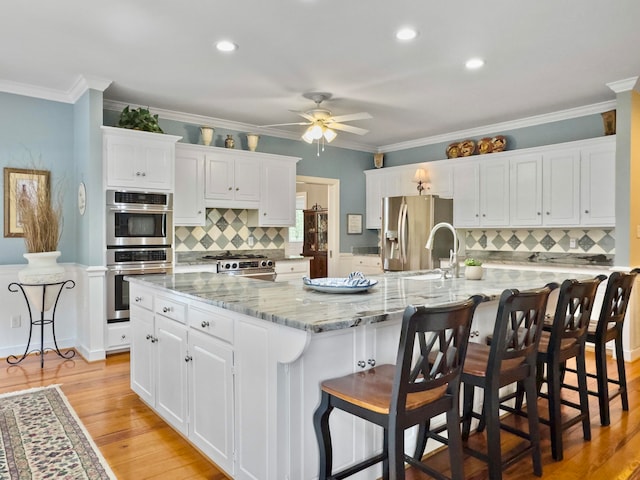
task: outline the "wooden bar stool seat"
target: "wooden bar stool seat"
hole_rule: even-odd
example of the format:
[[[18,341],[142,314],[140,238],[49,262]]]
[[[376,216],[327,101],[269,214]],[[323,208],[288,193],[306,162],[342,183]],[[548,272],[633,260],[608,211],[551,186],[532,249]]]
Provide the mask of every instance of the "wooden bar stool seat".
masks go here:
[[[321,385],[321,401],[314,414],[314,426],[319,446],[319,480],[342,479],[382,462],[383,479],[400,480],[405,478],[405,461],[433,477],[442,479],[446,477],[415,458],[405,454],[404,441],[404,430],[416,424],[422,424],[445,412],[450,435],[449,450],[451,461],[451,475],[454,480],[463,479],[463,457],[459,423],[459,398],[460,376],[467,348],[472,318],[476,307],[485,297],[475,296],[466,301],[438,307],[424,307],[408,306],[404,311],[396,364],[376,366],[370,370],[324,381]],[[383,427],[384,431],[382,453],[362,461],[339,472],[332,472],[332,445],[329,424],[329,416],[334,407]]]

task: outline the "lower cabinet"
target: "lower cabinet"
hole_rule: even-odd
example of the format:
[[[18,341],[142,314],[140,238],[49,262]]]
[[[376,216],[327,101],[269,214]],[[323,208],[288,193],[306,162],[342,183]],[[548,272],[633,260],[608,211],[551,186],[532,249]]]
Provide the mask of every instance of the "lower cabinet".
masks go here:
[[[277,275],[276,278],[276,282],[281,282],[293,280],[299,282],[301,278],[309,276],[310,269],[309,262],[309,257],[306,258],[298,260],[289,260],[276,262],[275,270]]]
[[[131,305],[131,389],[169,424],[189,440],[229,475],[233,476],[234,468],[233,458],[234,446],[233,421],[233,347],[228,341],[233,338],[233,326],[230,319],[216,314],[216,310],[188,306],[178,298],[154,295],[131,284],[131,297],[154,297],[151,310],[135,304]]]

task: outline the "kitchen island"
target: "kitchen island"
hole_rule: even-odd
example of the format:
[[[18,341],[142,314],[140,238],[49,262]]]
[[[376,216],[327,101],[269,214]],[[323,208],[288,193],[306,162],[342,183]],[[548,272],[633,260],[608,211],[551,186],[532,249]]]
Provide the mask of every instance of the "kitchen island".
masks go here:
[[[529,289],[569,278],[588,278],[591,274],[493,269],[486,269],[484,279],[480,281],[435,278],[427,272],[390,273],[371,277],[379,282],[367,292],[354,294],[329,294],[310,290],[299,281],[276,283],[208,273],[192,273],[131,277],[131,387],[150,406],[234,479],[314,479],[317,474],[317,446],[312,424],[312,414],[318,403],[320,381],[385,363],[395,363],[402,313],[408,304],[434,306],[462,300],[474,294],[483,293],[488,300],[477,309],[472,330],[474,339],[479,340],[492,331],[497,299],[505,288]],[[336,411],[331,418],[335,468],[340,468],[366,457],[381,447],[382,433],[378,427]],[[380,472],[370,469],[357,478],[376,478]],[[408,432],[407,443],[411,443],[413,432]]]

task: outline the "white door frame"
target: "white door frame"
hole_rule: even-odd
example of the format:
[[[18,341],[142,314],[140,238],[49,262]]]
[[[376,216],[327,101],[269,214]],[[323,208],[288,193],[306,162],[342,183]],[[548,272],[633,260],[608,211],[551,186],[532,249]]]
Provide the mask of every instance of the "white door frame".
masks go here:
[[[339,269],[340,225],[340,180],[330,178],[303,176],[297,176],[295,181],[309,184],[328,185],[328,226],[329,230],[327,259],[328,263],[327,268],[327,277],[337,276]]]

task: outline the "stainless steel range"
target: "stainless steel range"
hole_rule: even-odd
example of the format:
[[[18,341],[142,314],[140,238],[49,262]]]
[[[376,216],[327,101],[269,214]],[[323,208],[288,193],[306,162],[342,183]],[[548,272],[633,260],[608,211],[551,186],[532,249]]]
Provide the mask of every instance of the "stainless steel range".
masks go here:
[[[235,253],[228,251],[224,253],[202,256],[203,260],[216,262],[217,268],[217,272],[223,274],[241,276],[246,276],[254,279],[274,281],[276,277],[275,266],[275,261],[268,258],[264,255],[245,253]]]

